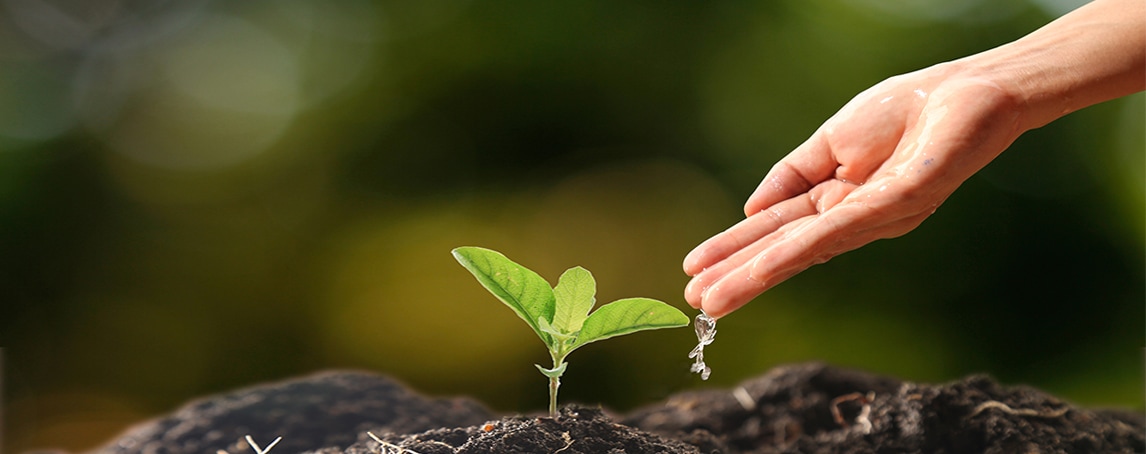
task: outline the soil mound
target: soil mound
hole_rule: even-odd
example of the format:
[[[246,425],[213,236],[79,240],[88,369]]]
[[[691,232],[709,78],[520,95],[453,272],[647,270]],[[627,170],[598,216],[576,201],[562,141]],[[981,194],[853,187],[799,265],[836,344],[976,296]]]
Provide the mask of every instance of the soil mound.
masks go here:
[[[1146,451],[1144,415],[1119,411],[1094,411],[1077,408],[1043,392],[1026,386],[1005,387],[981,374],[943,385],[916,384],[863,372],[814,364],[780,367],[730,390],[710,390],[677,394],[661,404],[637,410],[623,420],[625,424],[704,447],[705,452],[746,453],[864,453],[881,452],[914,453],[1126,453]]]
[[[496,417],[482,405],[470,399],[430,399],[411,391],[399,382],[383,376],[361,372],[332,371],[275,383],[264,384],[190,402],[170,415],[140,424],[106,446],[97,450],[94,454],[210,454],[222,450],[232,453],[253,452],[243,439],[248,434],[264,447],[280,435],[284,438],[273,449],[274,454],[295,453],[327,447],[354,443],[360,434],[368,430],[401,433],[415,433],[436,428],[474,425]]]
[[[224,451],[233,454],[254,452],[242,439],[249,434],[265,446],[276,437],[283,436],[273,454],[308,452],[319,454],[410,453],[426,454],[513,453],[745,453],[1146,453],[1146,418],[1142,413],[1078,408],[1031,387],[1002,385],[981,374],[943,385],[918,384],[858,371],[813,363],[781,367],[729,389],[689,391],[618,417],[599,409],[567,405],[558,416],[496,416],[469,398],[437,399],[422,397],[389,378],[358,372],[333,372],[250,388],[193,402],[171,415],[138,426],[95,454],[197,454]]]
[[[486,453],[515,454],[555,453],[576,454],[669,453],[699,454],[698,448],[683,442],[664,438],[616,423],[599,409],[571,406],[561,409],[558,417],[509,417],[472,427],[435,430],[411,435],[389,435],[379,438],[391,452],[415,452],[419,454],[482,454]],[[344,449],[331,448],[318,451],[314,454],[377,454],[381,443],[370,438]]]

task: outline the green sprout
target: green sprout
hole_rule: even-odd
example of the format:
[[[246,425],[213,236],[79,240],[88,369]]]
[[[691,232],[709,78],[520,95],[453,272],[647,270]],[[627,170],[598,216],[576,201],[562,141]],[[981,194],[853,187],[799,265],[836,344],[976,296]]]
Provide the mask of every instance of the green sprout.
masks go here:
[[[480,283],[528,324],[547,346],[553,361],[553,368],[536,367],[549,379],[549,414],[555,417],[557,408],[557,395],[561,377],[567,368],[566,356],[576,349],[589,343],[638,331],[685,326],[689,324],[689,318],[679,310],[663,302],[648,298],[626,298],[604,305],[590,314],[595,302],[596,284],[592,274],[581,266],[570,268],[561,275],[556,286],[551,288],[548,282],[536,273],[510,260],[499,252],[477,247],[461,247],[451,251],[458,262],[473,274]]]

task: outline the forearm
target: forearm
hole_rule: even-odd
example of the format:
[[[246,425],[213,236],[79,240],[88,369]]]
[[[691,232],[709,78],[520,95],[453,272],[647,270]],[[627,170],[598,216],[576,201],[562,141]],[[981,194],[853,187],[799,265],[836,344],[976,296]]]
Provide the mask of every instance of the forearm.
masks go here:
[[[972,75],[990,80],[1015,95],[1021,108],[1017,133],[1040,127],[1062,116],[1085,107],[1146,89],[1146,0],[1096,0],[1009,44],[953,62],[953,66]]]

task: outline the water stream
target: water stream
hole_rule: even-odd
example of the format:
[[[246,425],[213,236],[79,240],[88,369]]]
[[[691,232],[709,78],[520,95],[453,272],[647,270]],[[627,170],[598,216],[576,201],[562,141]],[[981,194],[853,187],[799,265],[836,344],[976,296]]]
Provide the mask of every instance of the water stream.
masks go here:
[[[707,380],[711,373],[711,368],[705,365],[703,351],[705,346],[712,343],[716,334],[716,319],[711,318],[702,310],[700,314],[695,317],[694,323],[694,327],[698,340],[698,345],[689,353],[689,358],[695,358],[695,363],[690,367],[690,371],[694,373],[700,373],[702,380]]]

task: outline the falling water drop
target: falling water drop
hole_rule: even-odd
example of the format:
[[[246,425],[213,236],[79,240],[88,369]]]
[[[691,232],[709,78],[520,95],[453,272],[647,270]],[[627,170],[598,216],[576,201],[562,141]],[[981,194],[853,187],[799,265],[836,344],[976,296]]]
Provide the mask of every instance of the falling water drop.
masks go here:
[[[704,347],[712,343],[716,334],[716,319],[711,318],[703,310],[696,317],[694,321],[694,327],[698,340],[698,345],[690,352],[689,357],[695,359],[695,363],[690,367],[690,371],[694,373],[700,373],[702,380],[707,380],[711,373],[711,369],[704,363],[703,354]]]

